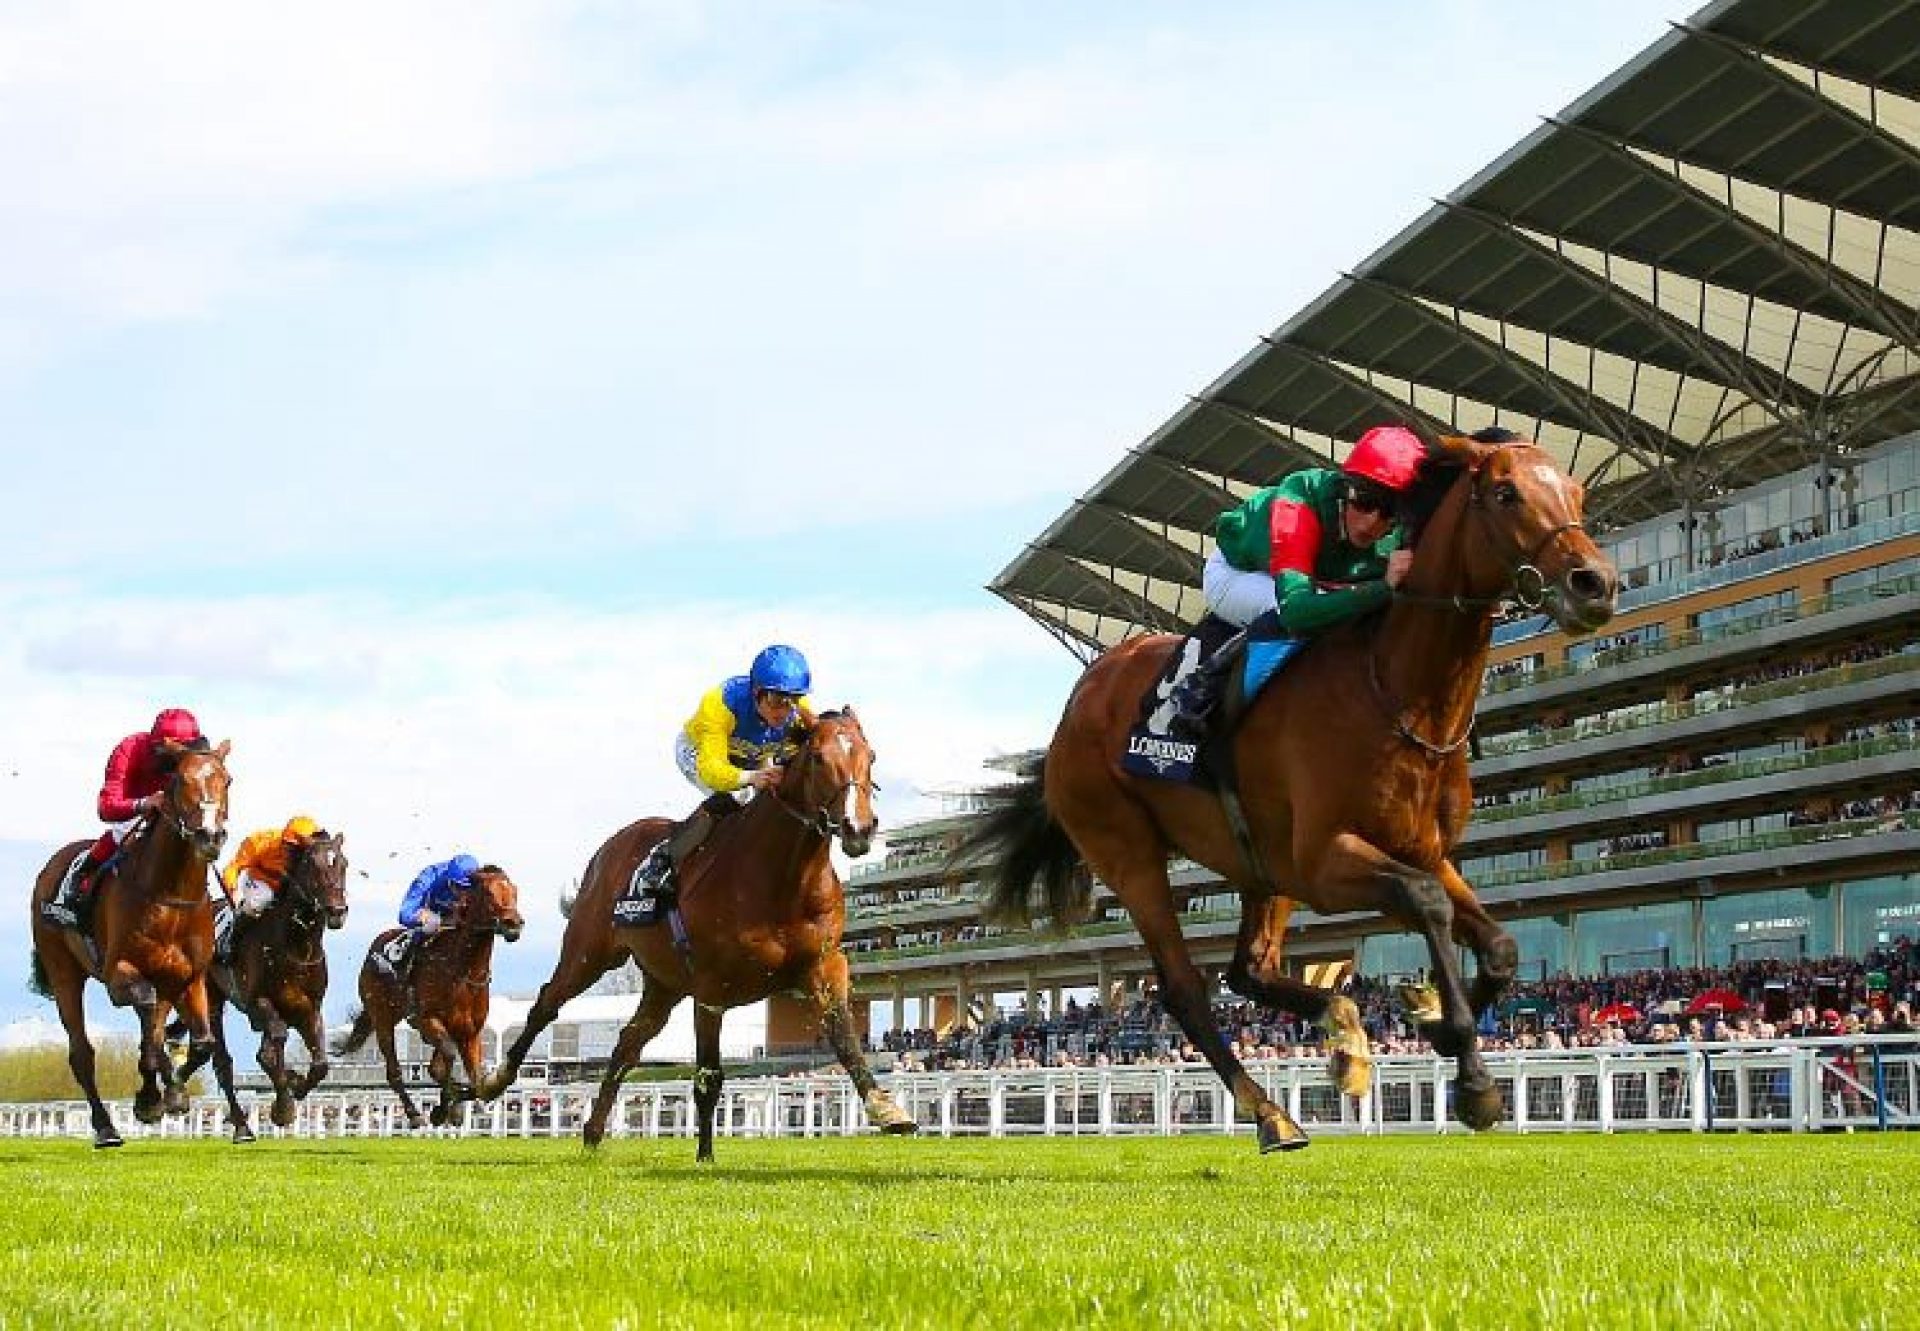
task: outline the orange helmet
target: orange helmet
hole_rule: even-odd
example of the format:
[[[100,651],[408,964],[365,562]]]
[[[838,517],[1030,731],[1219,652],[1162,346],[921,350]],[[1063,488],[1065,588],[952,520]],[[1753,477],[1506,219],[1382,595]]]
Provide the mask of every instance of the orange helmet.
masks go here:
[[[314,819],[305,815],[297,815],[287,822],[282,831],[282,841],[291,842],[308,840],[320,834],[322,829]]]

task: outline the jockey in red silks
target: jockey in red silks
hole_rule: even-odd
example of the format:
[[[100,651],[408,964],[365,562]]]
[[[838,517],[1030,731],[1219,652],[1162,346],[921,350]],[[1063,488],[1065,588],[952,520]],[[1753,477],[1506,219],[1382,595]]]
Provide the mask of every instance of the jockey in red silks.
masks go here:
[[[1364,432],[1340,468],[1306,468],[1291,473],[1222,514],[1215,524],[1216,546],[1203,569],[1203,590],[1209,614],[1242,629],[1263,615],[1272,615],[1285,637],[1308,638],[1387,604],[1411,567],[1412,551],[1399,548],[1399,502],[1419,477],[1426,450],[1417,436],[1401,426],[1378,426]],[[1178,727],[1198,731],[1215,705],[1243,637],[1213,655],[1175,694]]]
[[[775,644],[757,654],[747,675],[732,677],[708,690],[676,739],[676,762],[685,779],[709,798],[654,847],[635,872],[634,886],[662,894],[671,892],[674,870],[703,842],[718,818],[740,807],[758,791],[777,788],[783,763],[797,750],[796,731],[808,728],[815,719],[806,696],[811,687],[810,667],[802,654],[791,646]]]
[[[164,802],[165,781],[159,760],[165,751],[203,742],[201,727],[192,713],[182,708],[167,708],[158,713],[149,730],[125,736],[111,752],[97,801],[97,816],[109,826],[63,881],[54,903],[82,921],[90,908],[94,878],[122,841]]]

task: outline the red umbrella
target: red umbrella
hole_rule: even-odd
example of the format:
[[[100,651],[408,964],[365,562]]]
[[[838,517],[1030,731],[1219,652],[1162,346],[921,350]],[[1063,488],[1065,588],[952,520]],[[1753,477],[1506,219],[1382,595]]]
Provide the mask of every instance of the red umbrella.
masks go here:
[[[1749,1005],[1738,993],[1722,988],[1714,988],[1705,991],[1693,998],[1685,1008],[1685,1014],[1691,1016],[1705,1015],[1711,1012],[1731,1013],[1745,1011]]]
[[[1592,1021],[1597,1024],[1612,1022],[1627,1024],[1639,1021],[1642,1015],[1638,1009],[1626,1002],[1614,1002],[1599,1009],[1592,1014]]]

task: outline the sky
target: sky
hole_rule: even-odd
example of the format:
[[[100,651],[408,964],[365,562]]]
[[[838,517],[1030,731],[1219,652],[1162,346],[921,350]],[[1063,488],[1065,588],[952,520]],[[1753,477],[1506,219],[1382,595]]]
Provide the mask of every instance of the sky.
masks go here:
[[[53,846],[97,830],[92,807],[106,753],[162,706],[186,705],[232,746],[234,838],[302,811],[343,832],[355,870],[328,1013],[345,1015],[359,958],[420,866],[464,849],[505,866],[521,888],[529,932],[496,958],[496,991],[528,994],[551,970],[562,924],[555,905],[603,837],[637,815],[684,815],[697,797],[672,764],[672,739],[702,691],[780,640],[809,655],[822,703],[856,705],[875,748],[885,824],[936,813],[938,793],[986,780],[982,760],[1044,743],[1078,666],[1044,631],[982,588],[1070,502],[1251,345],[1483,166],[1687,15],[1679,0],[1347,0],[1347,4],[653,3],[39,5],[0,0],[0,630],[0,873],[23,901]],[[0,1040],[53,1012],[26,990],[26,910],[0,918]],[[132,1031],[93,991],[99,1025]]]

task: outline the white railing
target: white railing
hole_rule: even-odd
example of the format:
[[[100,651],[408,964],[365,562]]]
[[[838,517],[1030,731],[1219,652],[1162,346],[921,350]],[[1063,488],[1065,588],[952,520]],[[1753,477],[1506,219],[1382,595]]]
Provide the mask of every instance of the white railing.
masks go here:
[[[1504,1096],[1504,1128],[1519,1133],[1920,1128],[1920,1042],[1913,1037],[1491,1053],[1486,1061]],[[1250,1124],[1234,1121],[1229,1098],[1206,1065],[1180,1065],[892,1074],[881,1079],[926,1132],[944,1136],[1133,1136],[1250,1132]],[[1365,1099],[1342,1098],[1327,1079],[1324,1059],[1249,1063],[1253,1077],[1315,1135],[1463,1132],[1448,1113],[1452,1063],[1429,1055],[1378,1058],[1373,1089]],[[788,1138],[851,1135],[868,1130],[860,1102],[847,1078],[836,1073],[730,1081],[724,1085],[715,1128],[723,1136]],[[432,1130],[438,1135],[529,1138],[577,1135],[596,1091],[584,1085],[514,1088],[495,1105],[471,1105],[461,1127]],[[265,1099],[249,1106],[262,1137],[391,1137],[408,1135],[398,1100],[388,1091],[319,1091],[300,1105],[293,1126],[277,1131],[264,1122]],[[610,1119],[609,1136],[692,1136],[695,1126],[691,1084],[677,1081],[626,1085]],[[86,1137],[91,1133],[84,1101],[0,1105],[0,1137]],[[125,1103],[112,1106],[117,1126],[130,1138],[226,1137],[223,1103],[201,1096],[186,1114],[147,1128],[134,1122]]]

